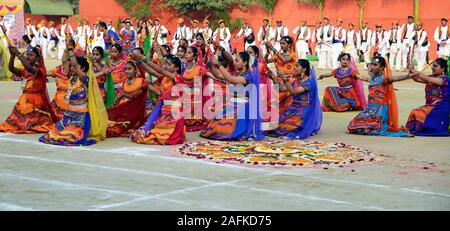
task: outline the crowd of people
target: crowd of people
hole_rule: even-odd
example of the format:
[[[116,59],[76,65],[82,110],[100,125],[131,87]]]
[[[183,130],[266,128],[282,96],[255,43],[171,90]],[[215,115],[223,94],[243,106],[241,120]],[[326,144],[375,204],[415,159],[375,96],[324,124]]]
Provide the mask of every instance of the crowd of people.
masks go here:
[[[135,29],[130,20],[125,20],[118,34],[112,25],[98,20],[91,29],[86,20],[81,20],[75,30],[63,19],[58,29],[42,22],[36,28],[27,20],[24,38],[29,40],[28,49],[23,53],[7,42],[1,49],[9,54],[8,70],[23,80],[22,94],[6,121],[0,125],[0,132],[17,133],[45,133],[38,139],[43,143],[68,146],[93,144],[107,137],[130,137],[132,142],[143,144],[172,145],[186,142],[186,132],[200,132],[201,137],[214,140],[261,140],[271,137],[294,139],[304,139],[320,133],[323,112],[362,111],[347,125],[349,134],[407,137],[420,136],[449,136],[450,94],[448,72],[448,58],[450,47],[447,19],[443,18],[435,33],[440,57],[430,63],[432,75],[422,74],[426,66],[427,36],[420,22],[415,23],[412,17],[402,26],[394,22],[390,31],[384,31],[379,23],[372,32],[365,21],[358,33],[351,23],[347,32],[342,26],[342,20],[337,19],[335,27],[330,25],[326,16],[314,29],[308,28],[304,19],[291,35],[280,19],[273,29],[266,18],[256,37],[250,25],[245,24],[234,38],[244,38],[244,50],[232,46],[230,30],[221,19],[216,30],[210,29],[208,20],[204,20],[201,27],[198,20],[192,21],[193,28],[189,28],[181,17],[177,20],[178,26],[169,42],[169,31],[156,19],[142,18]],[[404,127],[399,125],[397,103],[393,83],[409,79],[425,85],[425,105],[412,110]],[[327,87],[321,104],[318,93],[318,84],[326,77],[335,77],[339,86]],[[332,72],[317,76],[314,66],[307,59],[307,55],[312,53],[311,46],[319,56],[318,69],[332,68]],[[56,48],[61,64],[47,73],[44,61]],[[55,77],[57,92],[51,102],[47,94],[47,76]],[[406,74],[392,76],[393,59],[399,69],[402,64]],[[360,59],[365,61],[368,75],[360,74],[356,64]],[[367,101],[362,81],[369,82]],[[21,62],[23,69],[14,65],[16,57]]]

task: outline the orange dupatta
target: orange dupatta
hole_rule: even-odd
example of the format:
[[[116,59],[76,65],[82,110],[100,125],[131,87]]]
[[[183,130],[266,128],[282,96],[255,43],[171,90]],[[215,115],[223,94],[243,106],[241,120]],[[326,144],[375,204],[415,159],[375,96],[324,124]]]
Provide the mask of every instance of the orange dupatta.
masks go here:
[[[389,77],[391,76],[391,72],[390,67],[388,62],[386,60],[386,65],[384,78],[383,81],[385,84],[385,88],[386,96],[385,101],[388,107],[388,131],[396,132],[399,131],[398,124],[398,108],[396,100],[396,96],[394,90],[394,84],[389,82]]]

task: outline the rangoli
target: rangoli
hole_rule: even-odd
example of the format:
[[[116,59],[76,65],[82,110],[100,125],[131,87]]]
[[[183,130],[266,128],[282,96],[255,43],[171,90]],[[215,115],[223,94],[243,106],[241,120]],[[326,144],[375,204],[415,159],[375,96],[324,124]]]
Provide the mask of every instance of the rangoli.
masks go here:
[[[216,141],[187,143],[180,147],[178,151],[181,155],[223,163],[235,163],[255,165],[280,166],[297,166],[320,167],[326,165],[343,167],[358,164],[382,161],[381,156],[370,150],[342,143],[326,143],[315,141],[300,140],[292,141],[287,141],[271,140],[269,141],[221,142]]]

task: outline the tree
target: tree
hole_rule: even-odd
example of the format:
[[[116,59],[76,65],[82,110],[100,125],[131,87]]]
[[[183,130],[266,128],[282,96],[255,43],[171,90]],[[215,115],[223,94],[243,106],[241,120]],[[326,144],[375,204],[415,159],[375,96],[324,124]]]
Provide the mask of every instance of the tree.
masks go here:
[[[151,10],[150,6],[152,2],[151,0],[116,0],[116,2],[123,6],[125,11],[127,12],[129,16],[139,18],[151,16]]]
[[[360,28],[363,22],[364,9],[364,5],[365,1],[363,0],[357,0],[359,7],[360,14],[359,17],[359,26]]]
[[[164,0],[166,6],[170,6],[174,8],[177,12],[184,16],[188,16],[188,14],[198,14],[206,16],[210,16],[215,19],[223,19],[231,30],[239,28],[242,24],[242,20],[238,19],[233,21],[230,16],[231,9],[236,6],[242,9],[245,9],[252,4],[252,0]],[[215,21],[212,24],[213,27],[217,25]]]
[[[323,11],[325,4],[325,0],[298,0],[296,1],[302,2],[307,4],[316,6],[317,7],[319,11],[320,19],[324,18],[323,17]]]
[[[79,13],[79,0],[69,0],[68,2],[70,3],[73,9],[74,13],[74,15],[80,14]]]
[[[416,22],[419,21],[419,0],[414,0],[414,17]]]
[[[259,4],[268,12],[269,12],[269,22],[271,25],[272,21],[273,11],[275,6],[277,2],[277,0],[259,0]]]

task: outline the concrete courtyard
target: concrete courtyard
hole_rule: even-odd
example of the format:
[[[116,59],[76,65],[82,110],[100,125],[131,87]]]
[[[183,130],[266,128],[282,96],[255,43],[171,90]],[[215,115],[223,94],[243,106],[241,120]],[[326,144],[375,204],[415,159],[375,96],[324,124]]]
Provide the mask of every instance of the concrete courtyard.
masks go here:
[[[357,112],[342,113],[325,113],[320,134],[310,139],[326,142],[342,142],[374,150],[385,155],[382,162],[342,168],[281,168],[220,164],[176,155],[177,146],[149,146],[135,144],[124,138],[107,139],[103,142],[89,147],[59,147],[38,143],[38,135],[15,135],[0,133],[0,210],[213,210],[450,210],[450,139],[446,137],[430,137],[398,138],[346,135],[346,127]],[[409,80],[396,84],[400,124],[404,125],[411,109],[424,104],[424,85]],[[21,93],[20,82],[0,82],[0,121],[4,122]],[[333,77],[319,82],[321,97],[326,86],[337,84]],[[50,99],[54,96],[55,88],[54,80],[50,79],[48,85]],[[197,133],[188,133],[188,142],[202,140]],[[56,61],[49,61],[48,70],[56,65]],[[367,74],[360,65],[360,73]]]

